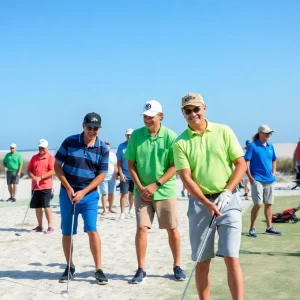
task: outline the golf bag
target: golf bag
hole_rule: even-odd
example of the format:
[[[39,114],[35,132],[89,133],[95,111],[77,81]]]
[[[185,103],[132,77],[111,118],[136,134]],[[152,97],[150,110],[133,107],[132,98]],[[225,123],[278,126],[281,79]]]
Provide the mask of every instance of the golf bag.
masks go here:
[[[279,213],[273,214],[272,218],[272,222],[275,223],[284,223],[288,222],[293,223],[297,223],[299,220],[300,219],[296,217],[296,212],[300,209],[300,205],[296,208],[289,208],[285,209],[282,213]]]

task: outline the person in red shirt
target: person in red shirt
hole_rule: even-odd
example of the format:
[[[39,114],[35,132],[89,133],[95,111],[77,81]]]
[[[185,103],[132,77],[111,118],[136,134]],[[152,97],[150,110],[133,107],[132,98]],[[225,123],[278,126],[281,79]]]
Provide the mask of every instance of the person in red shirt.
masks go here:
[[[39,153],[33,156],[30,161],[27,170],[28,174],[32,180],[32,196],[30,204],[30,208],[36,209],[36,215],[38,223],[38,226],[31,230],[31,232],[43,232],[43,207],[45,212],[46,218],[48,222],[48,226],[47,233],[53,233],[54,229],[52,223],[52,210],[50,207],[50,203],[53,185],[54,165],[55,160],[53,155],[48,152],[48,142],[44,139],[40,139],[38,149]]]

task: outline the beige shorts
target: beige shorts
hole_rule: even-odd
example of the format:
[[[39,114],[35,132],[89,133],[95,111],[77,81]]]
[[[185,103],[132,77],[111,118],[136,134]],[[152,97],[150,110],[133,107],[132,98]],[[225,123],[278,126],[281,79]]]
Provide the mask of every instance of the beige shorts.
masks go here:
[[[154,217],[155,213],[156,213],[160,229],[175,229],[178,225],[178,218],[177,199],[156,200],[148,201],[144,201],[140,195],[135,195],[135,206],[137,226],[140,227],[148,227],[150,230]]]

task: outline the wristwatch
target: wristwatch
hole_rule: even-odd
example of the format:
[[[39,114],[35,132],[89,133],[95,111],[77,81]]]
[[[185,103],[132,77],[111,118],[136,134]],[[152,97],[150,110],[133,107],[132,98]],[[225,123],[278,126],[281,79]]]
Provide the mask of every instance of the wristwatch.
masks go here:
[[[41,176],[42,181],[43,180],[43,176]]]
[[[156,185],[159,187],[163,186],[162,185],[162,183],[158,181],[156,181]]]

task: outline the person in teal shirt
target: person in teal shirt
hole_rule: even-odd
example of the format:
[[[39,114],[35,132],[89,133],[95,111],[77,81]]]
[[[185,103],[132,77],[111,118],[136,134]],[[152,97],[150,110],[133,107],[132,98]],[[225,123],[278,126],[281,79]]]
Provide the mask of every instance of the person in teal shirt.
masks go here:
[[[21,154],[16,151],[17,146],[13,143],[10,147],[10,152],[6,154],[3,160],[4,165],[7,170],[7,174],[6,174],[8,189],[10,196],[7,200],[8,201],[15,202],[16,200],[17,186],[19,182],[19,179],[21,175],[21,172],[23,164],[23,159],[21,155]]]

